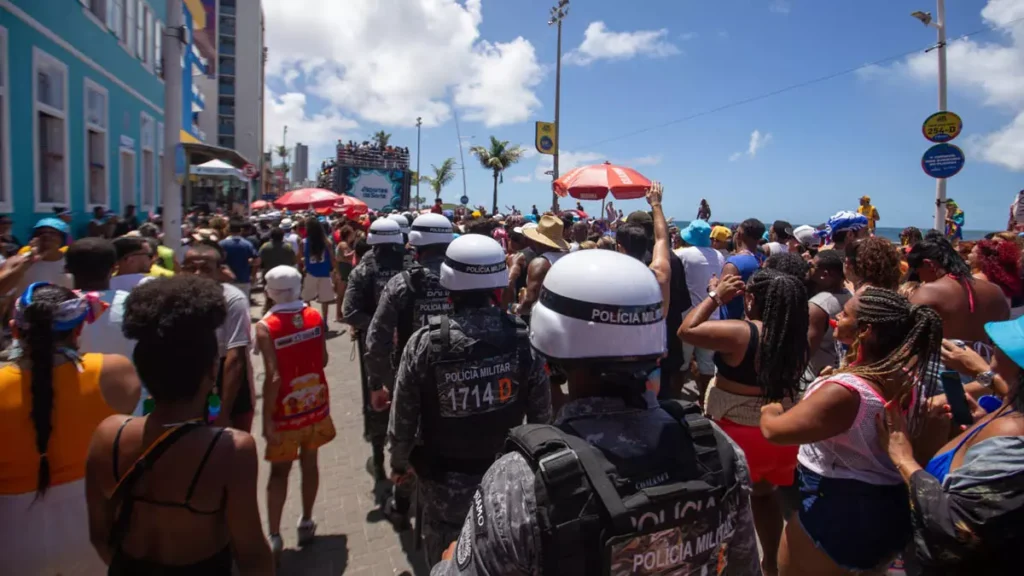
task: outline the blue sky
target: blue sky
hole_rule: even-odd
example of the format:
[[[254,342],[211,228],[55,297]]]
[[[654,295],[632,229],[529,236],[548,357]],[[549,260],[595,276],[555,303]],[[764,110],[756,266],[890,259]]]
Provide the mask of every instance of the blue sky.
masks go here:
[[[908,16],[914,10],[935,10],[930,0],[863,0],[859,2],[812,0],[575,0],[564,23],[561,120],[562,168],[607,160],[630,165],[665,184],[667,213],[683,220],[693,216],[700,198],[708,198],[715,219],[734,222],[751,216],[817,225],[839,209],[853,209],[860,195],[871,194],[886,226],[930,225],[936,182],[921,171],[919,158],[929,145],[919,132],[923,118],[936,111],[935,52],[914,55],[683,122],[671,121],[930,45],[936,33]],[[415,154],[415,118],[423,115],[422,170],[460,153],[452,112],[458,111],[465,146],[486,143],[490,134],[533,150],[534,120],[553,120],[556,34],[546,23],[549,2],[537,0],[349,0],[331,8],[315,0],[263,0],[267,14],[268,74],[267,145],[279,144],[281,126],[289,125],[288,142],[311,142],[311,173],[332,153],[336,138],[364,140],[381,127]],[[964,133],[954,142],[967,152],[967,167],[948,182],[948,192],[966,210],[969,229],[998,229],[1005,226],[1008,205],[1024,179],[1024,0],[958,0],[947,3],[950,40],[949,107],[964,119]],[[542,175],[549,158],[532,154],[506,173],[498,204],[546,207],[550,202],[550,182]],[[490,205],[491,178],[467,152],[465,169],[470,203]],[[461,175],[443,193],[445,201],[456,201],[463,191]],[[643,200],[615,203],[627,212],[643,207]],[[954,38],[987,27],[996,30],[953,42]],[[595,213],[600,205],[591,201],[584,206]]]

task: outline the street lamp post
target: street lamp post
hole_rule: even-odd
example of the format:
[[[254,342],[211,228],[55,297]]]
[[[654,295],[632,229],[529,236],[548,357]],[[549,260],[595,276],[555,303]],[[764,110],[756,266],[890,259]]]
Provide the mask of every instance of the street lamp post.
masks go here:
[[[417,153],[416,172],[417,176],[416,187],[416,207],[418,211],[420,208],[420,182],[421,178],[420,169],[421,134],[422,118],[418,116],[416,121],[417,133]]]
[[[946,25],[944,0],[937,0],[936,13],[936,20],[933,21],[931,14],[919,11],[912,13],[913,17],[919,20],[926,26],[931,26],[937,30],[937,45],[936,43],[938,66],[938,111],[943,112],[947,111],[947,84]],[[936,182],[936,204],[934,222],[934,229],[941,231],[945,230],[946,208],[946,179],[940,177]]]
[[[562,20],[569,14],[569,0],[558,0],[557,5],[551,8],[548,25],[557,25],[557,47],[555,101],[554,120],[554,136],[555,144],[553,154],[552,187],[552,210],[554,210],[557,203],[557,196],[554,189],[554,181],[559,177],[559,150],[560,142],[559,138],[560,126],[560,81],[562,46]]]

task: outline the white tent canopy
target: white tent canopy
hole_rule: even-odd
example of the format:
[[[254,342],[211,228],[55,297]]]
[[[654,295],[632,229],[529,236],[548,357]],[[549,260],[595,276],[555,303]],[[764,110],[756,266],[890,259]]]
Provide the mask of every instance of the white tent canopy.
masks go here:
[[[230,176],[235,177],[245,182],[250,180],[244,176],[241,170],[235,168],[229,164],[220,160],[214,159],[200,165],[192,167],[190,171],[192,174],[208,176]]]

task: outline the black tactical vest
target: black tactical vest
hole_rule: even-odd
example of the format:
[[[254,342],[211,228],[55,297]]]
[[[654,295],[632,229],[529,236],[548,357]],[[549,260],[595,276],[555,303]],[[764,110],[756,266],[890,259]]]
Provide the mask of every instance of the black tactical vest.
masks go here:
[[[375,309],[388,282],[393,276],[402,272],[404,268],[396,268],[388,266],[382,264],[379,259],[375,259],[371,264],[372,269],[370,275],[373,282],[373,308]]]
[[[395,349],[395,360],[399,359],[402,352],[411,335],[418,329],[427,325],[430,316],[444,315],[452,313],[452,308],[449,298],[449,291],[441,286],[439,276],[429,268],[422,266],[418,266],[402,272],[403,279],[410,292],[411,300],[400,312],[397,328],[397,345]]]
[[[537,515],[542,535],[540,564],[544,575],[691,575],[725,573],[727,550],[735,529],[742,488],[735,480],[733,466],[734,452],[725,437],[719,437],[695,404],[672,401],[662,403],[662,408],[674,417],[649,435],[658,439],[649,453],[622,459],[613,457],[580,438],[571,421],[559,428],[547,425],[523,425],[511,432],[505,450],[521,453],[536,472]]]
[[[532,363],[526,326],[512,317],[502,315],[501,330],[468,346],[453,347],[450,338],[450,319],[445,315],[430,317],[430,349],[432,377],[421,392],[422,409],[421,418],[422,446],[417,447],[411,459],[416,472],[428,479],[439,478],[447,471],[482,476],[500,453],[510,430],[522,424],[528,396],[527,375]]]

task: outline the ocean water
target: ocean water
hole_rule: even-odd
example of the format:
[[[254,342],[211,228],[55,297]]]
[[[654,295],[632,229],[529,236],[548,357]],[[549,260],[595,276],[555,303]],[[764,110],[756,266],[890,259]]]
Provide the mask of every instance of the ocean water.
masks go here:
[[[880,236],[888,239],[896,243],[900,242],[899,234],[904,229],[901,227],[878,227],[875,232],[876,236]],[[963,230],[963,240],[980,240],[993,231],[974,230]],[[672,224],[681,229],[688,225],[689,221],[682,220],[673,220]],[[724,222],[721,224],[731,227],[738,223],[728,223]],[[922,234],[927,233],[927,230],[922,229]],[[770,225],[770,222],[765,222],[766,225]]]

